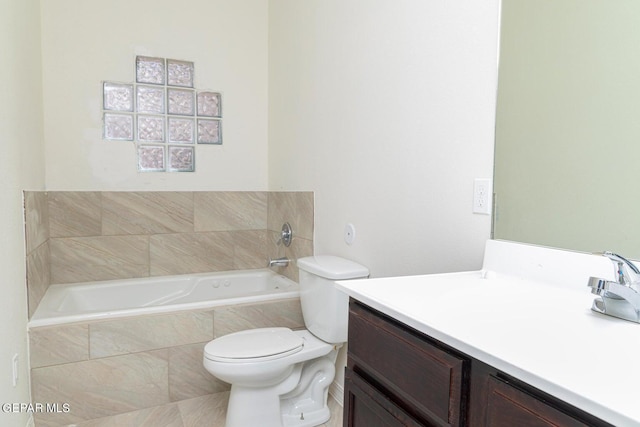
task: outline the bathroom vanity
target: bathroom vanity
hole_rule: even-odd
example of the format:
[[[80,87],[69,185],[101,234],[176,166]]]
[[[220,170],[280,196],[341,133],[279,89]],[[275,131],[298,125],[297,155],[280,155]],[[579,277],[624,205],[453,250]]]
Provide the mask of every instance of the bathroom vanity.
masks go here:
[[[479,426],[604,426],[610,425],[531,386],[394,320],[352,299],[350,307],[350,341],[348,364],[345,380],[345,410],[346,426],[420,426],[424,425]]]
[[[424,425],[483,426],[640,426],[640,404],[637,390],[640,383],[640,369],[633,369],[640,346],[640,325],[590,311],[593,296],[586,285],[590,276],[612,278],[615,274],[610,262],[604,257],[498,241],[488,241],[482,271],[340,282],[336,285],[351,297],[350,307],[348,360],[345,378],[345,426],[420,426]]]

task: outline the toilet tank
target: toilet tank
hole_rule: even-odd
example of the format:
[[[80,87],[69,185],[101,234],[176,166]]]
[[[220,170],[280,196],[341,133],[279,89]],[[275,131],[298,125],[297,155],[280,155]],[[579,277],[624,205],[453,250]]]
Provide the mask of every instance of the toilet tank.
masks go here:
[[[300,298],[303,315],[306,327],[312,334],[328,343],[342,343],[347,341],[348,319],[348,296],[334,286],[335,281],[355,279],[368,277],[369,273],[368,268],[349,260],[335,256],[325,255],[318,255],[297,259],[297,265],[299,269]]]

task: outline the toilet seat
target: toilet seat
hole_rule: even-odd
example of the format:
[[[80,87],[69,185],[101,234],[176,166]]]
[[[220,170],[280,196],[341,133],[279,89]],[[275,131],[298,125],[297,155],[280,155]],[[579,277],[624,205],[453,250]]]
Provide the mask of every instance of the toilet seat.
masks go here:
[[[276,328],[261,328],[242,331],[226,335],[209,342],[204,349],[204,357],[213,361],[232,363],[242,363],[278,359],[301,351],[304,346],[304,339],[289,328],[278,327]]]

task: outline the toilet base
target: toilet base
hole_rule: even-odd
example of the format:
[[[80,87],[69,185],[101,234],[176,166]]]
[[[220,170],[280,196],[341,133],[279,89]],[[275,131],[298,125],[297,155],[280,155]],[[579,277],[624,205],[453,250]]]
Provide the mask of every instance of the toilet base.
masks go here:
[[[287,378],[279,384],[267,387],[249,387],[233,384],[231,388],[230,393],[225,427],[246,427],[250,426],[271,427],[282,427],[280,407],[280,395],[287,393],[295,388],[301,376],[303,364],[298,364],[293,366]]]
[[[281,383],[272,387],[260,388],[244,387],[232,384],[227,412],[227,418],[225,427],[245,427],[249,426],[272,427],[312,427],[321,425],[330,419],[330,411],[327,404],[329,386],[334,379],[335,371],[335,361],[337,350],[332,350],[329,355],[313,360],[295,365],[290,375]]]
[[[323,408],[315,411],[302,413],[301,415],[282,415],[283,427],[314,427],[323,424],[329,420],[331,415],[328,406],[324,406]]]
[[[325,423],[330,417],[330,411],[327,405],[328,395],[328,390],[335,376],[335,362],[338,350],[333,350],[328,355],[305,363],[302,369],[300,379],[295,389],[280,398],[281,413],[284,427],[312,427]]]

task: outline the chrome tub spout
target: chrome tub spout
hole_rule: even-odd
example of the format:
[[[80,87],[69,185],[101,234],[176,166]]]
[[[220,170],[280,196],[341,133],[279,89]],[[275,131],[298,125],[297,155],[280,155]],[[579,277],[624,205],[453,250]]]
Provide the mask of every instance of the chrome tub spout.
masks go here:
[[[267,267],[285,267],[289,265],[290,261],[288,258],[284,257],[279,257],[281,258],[273,259],[269,259]]]

